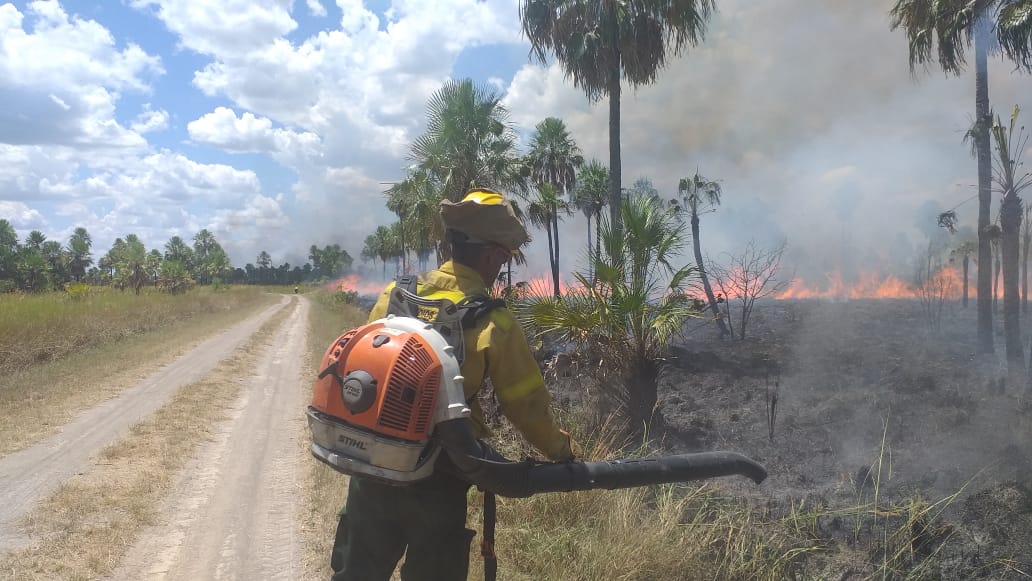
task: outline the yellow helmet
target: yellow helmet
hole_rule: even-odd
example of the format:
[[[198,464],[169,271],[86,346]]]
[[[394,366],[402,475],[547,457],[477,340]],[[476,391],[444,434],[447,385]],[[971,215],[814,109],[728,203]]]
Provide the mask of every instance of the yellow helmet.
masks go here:
[[[514,252],[530,240],[529,234],[521,221],[517,218],[510,202],[505,199],[501,193],[485,188],[476,188],[469,191],[459,203],[443,200],[440,204],[440,214],[446,228],[461,232],[473,240],[483,242],[492,242],[503,246]]]

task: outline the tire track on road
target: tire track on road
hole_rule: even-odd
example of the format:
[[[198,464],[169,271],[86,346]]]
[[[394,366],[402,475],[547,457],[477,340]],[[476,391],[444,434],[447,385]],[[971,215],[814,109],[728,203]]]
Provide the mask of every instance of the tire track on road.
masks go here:
[[[91,456],[124,435],[130,427],[166,404],[180,387],[195,382],[213,370],[217,364],[246,342],[262,325],[291,301],[286,295],[278,304],[270,306],[226,331],[207,340],[173,362],[150,375],[139,384],[116,397],[84,412],[54,435],[31,447],[0,458],[0,551],[17,549],[29,541],[18,528],[18,522],[43,498],[50,494],[64,481],[85,469]]]
[[[302,574],[302,555],[298,514],[300,506],[300,440],[305,429],[303,363],[306,344],[308,301],[301,297],[291,315],[262,350],[258,364],[226,421],[214,428],[214,436],[188,464],[166,506],[162,525],[148,529],[131,549],[112,577],[117,580],[158,579],[298,579]]]

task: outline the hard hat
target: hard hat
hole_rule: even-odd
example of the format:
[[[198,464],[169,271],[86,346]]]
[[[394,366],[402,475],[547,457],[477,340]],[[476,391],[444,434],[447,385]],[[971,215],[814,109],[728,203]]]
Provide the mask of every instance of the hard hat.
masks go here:
[[[514,252],[531,239],[523,224],[516,216],[512,206],[499,192],[483,188],[476,188],[469,191],[460,202],[442,200],[440,204],[440,214],[446,228],[461,232],[474,242],[489,242],[498,244]]]

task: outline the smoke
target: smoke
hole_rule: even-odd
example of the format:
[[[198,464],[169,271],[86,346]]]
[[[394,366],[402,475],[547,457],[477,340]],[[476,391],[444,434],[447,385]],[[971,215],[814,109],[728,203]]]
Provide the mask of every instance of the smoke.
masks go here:
[[[974,202],[961,203],[975,195],[976,165],[962,139],[974,113],[974,72],[948,78],[934,67],[911,74],[905,34],[890,30],[888,12],[893,2],[806,2],[802,0],[768,3],[731,0],[721,3],[704,44],[671,61],[653,86],[624,89],[622,107],[623,186],[628,187],[639,176],[649,176],[664,197],[674,197],[678,179],[698,171],[709,178],[722,180],[723,205],[701,220],[702,249],[713,258],[739,250],[751,239],[770,248],[787,239],[789,268],[813,277],[839,268],[847,278],[869,269],[902,276],[926,246],[935,224],[929,203],[943,210],[956,206],[962,225],[974,224],[977,209]],[[608,161],[608,101],[590,104],[554,64],[548,69],[528,64],[514,77],[505,100],[518,124],[531,128],[545,112],[563,118],[587,157]],[[1028,77],[1016,74],[1008,63],[998,60],[990,62],[990,95],[996,111],[1009,111],[1015,103],[1032,114]],[[584,245],[586,223],[578,216],[568,219],[562,233],[566,247]],[[537,248],[530,257],[548,256]]]

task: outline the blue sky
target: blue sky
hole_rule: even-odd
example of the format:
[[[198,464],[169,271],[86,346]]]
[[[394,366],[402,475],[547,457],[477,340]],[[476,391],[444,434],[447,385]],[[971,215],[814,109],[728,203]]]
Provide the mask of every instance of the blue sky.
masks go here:
[[[529,62],[515,1],[321,0],[125,0],[105,2],[0,2],[0,100],[10,105],[0,113],[0,213],[23,236],[35,228],[63,242],[77,225],[93,234],[96,255],[103,255],[115,237],[137,232],[148,248],[161,247],[171,235],[191,236],[202,227],[213,231],[239,267],[266,249],[276,262],[303,263],[309,245],[339,243],[357,257],[366,234],[392,218],[382,206],[382,183],[401,178],[407,147],[422,129],[425,99],[448,79],[468,77],[497,89],[524,135],[545,116],[562,117],[587,156],[607,160],[607,102],[588,103],[556,67]],[[699,171],[724,183],[724,205],[704,219],[705,246],[714,256],[738,249],[753,237],[766,246],[786,239],[796,267],[819,270],[845,261],[881,268],[902,268],[923,244],[928,214],[954,205],[973,194],[974,165],[959,140],[971,117],[974,85],[970,73],[954,79],[935,72],[911,76],[903,36],[888,29],[888,2],[819,4],[798,0],[770,4],[730,0],[721,2],[704,44],[670,63],[654,86],[626,90],[623,109],[624,186],[647,175],[665,195],[673,195],[678,178]],[[1032,80],[995,61],[990,75],[993,104],[1006,114],[1015,103],[1032,113]],[[570,217],[562,239],[575,259],[586,231],[582,217]],[[531,269],[547,270],[543,235],[538,235],[531,250]],[[961,207],[962,217],[973,217],[973,203]]]

